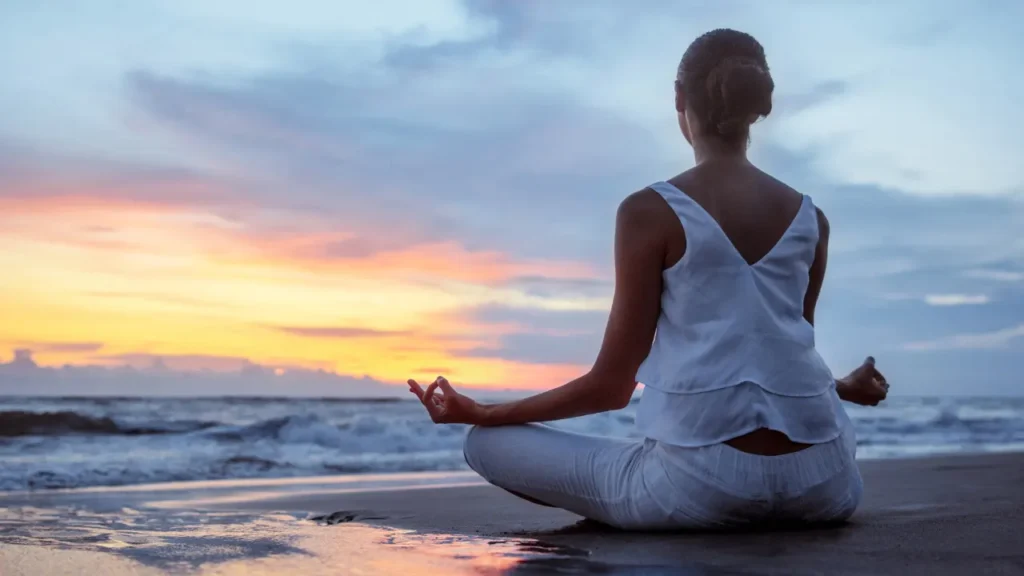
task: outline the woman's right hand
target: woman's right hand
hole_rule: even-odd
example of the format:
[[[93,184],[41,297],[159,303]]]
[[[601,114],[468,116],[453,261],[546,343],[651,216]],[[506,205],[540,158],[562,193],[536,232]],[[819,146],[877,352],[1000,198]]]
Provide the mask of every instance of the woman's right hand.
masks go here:
[[[875,406],[887,397],[889,386],[884,376],[876,369],[874,358],[869,356],[862,365],[845,377],[837,381],[837,392],[841,399],[857,404],[867,406]]]
[[[457,392],[443,376],[439,376],[425,390],[413,379],[408,380],[409,390],[416,395],[427,410],[433,422],[450,424],[455,423],[475,425],[483,424],[486,411],[484,407],[472,399]],[[439,388],[442,394],[436,393]]]

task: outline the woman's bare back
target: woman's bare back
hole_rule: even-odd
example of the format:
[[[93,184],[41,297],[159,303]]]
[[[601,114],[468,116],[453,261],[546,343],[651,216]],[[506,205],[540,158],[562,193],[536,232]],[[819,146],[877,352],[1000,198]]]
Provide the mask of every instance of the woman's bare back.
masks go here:
[[[803,199],[801,194],[744,160],[722,160],[704,163],[673,178],[669,182],[699,204],[717,223],[739,254],[752,266],[768,254],[784,235],[800,209]],[[680,238],[668,238],[669,246],[679,244],[679,258],[685,251],[685,234]]]
[[[717,224],[739,254],[748,264],[753,265],[770,253],[772,249],[783,237],[801,208],[804,199],[800,193],[757,168],[744,159],[706,162],[673,178],[668,181],[701,206]],[[747,453],[770,456],[790,453],[806,449],[811,445],[795,442],[781,432],[763,428],[726,441],[728,445]],[[677,230],[668,232],[666,264],[670,266],[682,257],[686,248],[685,229],[674,217]]]

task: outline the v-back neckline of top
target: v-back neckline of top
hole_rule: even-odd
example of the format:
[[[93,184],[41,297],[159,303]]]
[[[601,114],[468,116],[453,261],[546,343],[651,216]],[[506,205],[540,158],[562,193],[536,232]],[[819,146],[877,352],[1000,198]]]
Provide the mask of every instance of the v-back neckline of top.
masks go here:
[[[666,181],[665,184],[680,194],[687,201],[695,206],[713,225],[720,235],[730,247],[732,252],[739,260],[753,270],[771,257],[777,249],[787,238],[802,214],[807,203],[807,196],[802,194],[800,206],[783,233],[763,256],[754,262],[749,262],[738,249],[732,240],[725,232],[720,223],[699,203],[674,184]]]

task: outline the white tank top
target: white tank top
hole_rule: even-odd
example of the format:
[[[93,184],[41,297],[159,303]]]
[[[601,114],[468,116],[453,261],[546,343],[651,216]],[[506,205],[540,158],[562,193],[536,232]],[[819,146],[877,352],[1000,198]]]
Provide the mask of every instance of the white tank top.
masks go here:
[[[637,427],[646,437],[682,447],[710,446],[764,427],[780,431],[796,442],[818,444],[837,438],[848,419],[834,388],[833,375],[815,348],[813,326],[803,317],[803,305],[818,238],[817,214],[810,197],[804,196],[798,213],[778,243],[758,262],[749,265],[714,219],[700,205],[670,183],[660,182],[649,187],[660,194],[679,217],[686,235],[686,248],[681,260],[663,272],[663,292],[656,336],[649,354],[638,370],[637,381],[645,385],[636,416]]]

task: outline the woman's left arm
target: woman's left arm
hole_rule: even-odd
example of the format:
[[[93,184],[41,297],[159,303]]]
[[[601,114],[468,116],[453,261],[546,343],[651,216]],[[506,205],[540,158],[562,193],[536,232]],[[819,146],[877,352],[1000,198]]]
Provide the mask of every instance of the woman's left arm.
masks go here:
[[[516,401],[490,405],[481,405],[456,392],[445,379],[439,378],[424,391],[415,381],[409,380],[410,390],[420,398],[436,422],[464,423],[491,426],[558,420],[622,408],[628,404],[637,385],[635,374],[650,350],[660,312],[662,276],[666,258],[666,203],[653,191],[645,190],[631,195],[622,202],[617,213],[615,239],[615,293],[602,345],[594,365],[588,373],[560,387]],[[440,397],[433,395],[438,386],[444,394]]]

